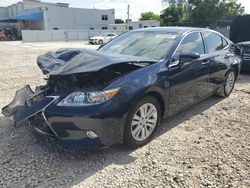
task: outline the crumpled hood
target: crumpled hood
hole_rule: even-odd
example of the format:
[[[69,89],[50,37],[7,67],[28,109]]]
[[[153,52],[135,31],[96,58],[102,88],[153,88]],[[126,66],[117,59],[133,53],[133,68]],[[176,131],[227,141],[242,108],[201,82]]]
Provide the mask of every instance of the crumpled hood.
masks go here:
[[[101,52],[92,50],[82,49],[64,49],[54,52],[48,52],[47,54],[38,56],[37,63],[40,68],[44,74],[55,75],[65,75],[79,73],[93,72],[98,71],[110,65],[128,62],[157,62],[157,60],[144,57],[131,56],[118,54],[108,54]]]

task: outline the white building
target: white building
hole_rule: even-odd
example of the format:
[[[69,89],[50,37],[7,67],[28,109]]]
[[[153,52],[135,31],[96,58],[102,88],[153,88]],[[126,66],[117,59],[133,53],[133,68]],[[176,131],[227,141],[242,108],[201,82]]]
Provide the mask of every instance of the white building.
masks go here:
[[[0,7],[0,28],[6,26],[6,24],[15,28],[15,32],[18,38],[22,38],[24,42],[53,41],[85,40],[92,36],[104,34],[110,32],[120,34],[128,30],[150,27],[159,27],[161,22],[153,20],[131,22],[124,24],[115,24],[115,9],[108,9],[104,10],[100,9],[71,8],[67,3],[47,3],[36,0],[22,0],[24,1],[5,7]]]
[[[138,29],[142,28],[155,27],[160,27],[160,22],[156,20],[146,20],[144,21],[134,21],[122,24],[111,24],[109,28],[110,29],[122,31]]]
[[[115,23],[115,10],[113,9],[104,10],[98,9],[92,9],[70,8],[69,4],[61,3],[47,3],[41,2],[37,0],[23,0],[23,1],[4,8],[0,8],[0,20],[3,22],[13,22],[17,23],[18,30],[80,30],[103,29],[103,30],[108,29],[108,26]]]
[[[0,20],[5,19],[7,16],[8,18],[8,9],[7,11],[6,7],[0,7]],[[4,28],[5,27],[7,27],[11,24],[3,22],[1,23],[0,21],[0,30]]]

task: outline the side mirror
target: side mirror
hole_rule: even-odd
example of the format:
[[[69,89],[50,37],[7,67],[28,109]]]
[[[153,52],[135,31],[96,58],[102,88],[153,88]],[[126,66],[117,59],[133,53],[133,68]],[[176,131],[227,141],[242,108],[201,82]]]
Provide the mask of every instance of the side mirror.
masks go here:
[[[192,62],[194,60],[200,58],[200,54],[199,53],[190,51],[191,52],[184,52],[179,55],[179,64],[182,65],[186,63]]]

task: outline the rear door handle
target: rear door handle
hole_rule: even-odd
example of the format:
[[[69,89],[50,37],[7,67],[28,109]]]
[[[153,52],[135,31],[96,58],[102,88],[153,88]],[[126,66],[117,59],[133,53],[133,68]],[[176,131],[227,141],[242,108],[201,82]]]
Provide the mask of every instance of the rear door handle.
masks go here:
[[[229,53],[225,55],[224,58],[227,59],[233,56],[233,55]]]
[[[209,63],[209,60],[206,60],[204,61],[200,64],[205,65]]]

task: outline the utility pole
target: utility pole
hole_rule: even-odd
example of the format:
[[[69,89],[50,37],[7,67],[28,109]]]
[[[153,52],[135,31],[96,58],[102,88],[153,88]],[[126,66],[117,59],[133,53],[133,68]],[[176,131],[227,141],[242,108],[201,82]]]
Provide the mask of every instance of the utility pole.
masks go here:
[[[130,18],[130,5],[128,3],[127,16],[127,22],[129,22]]]

